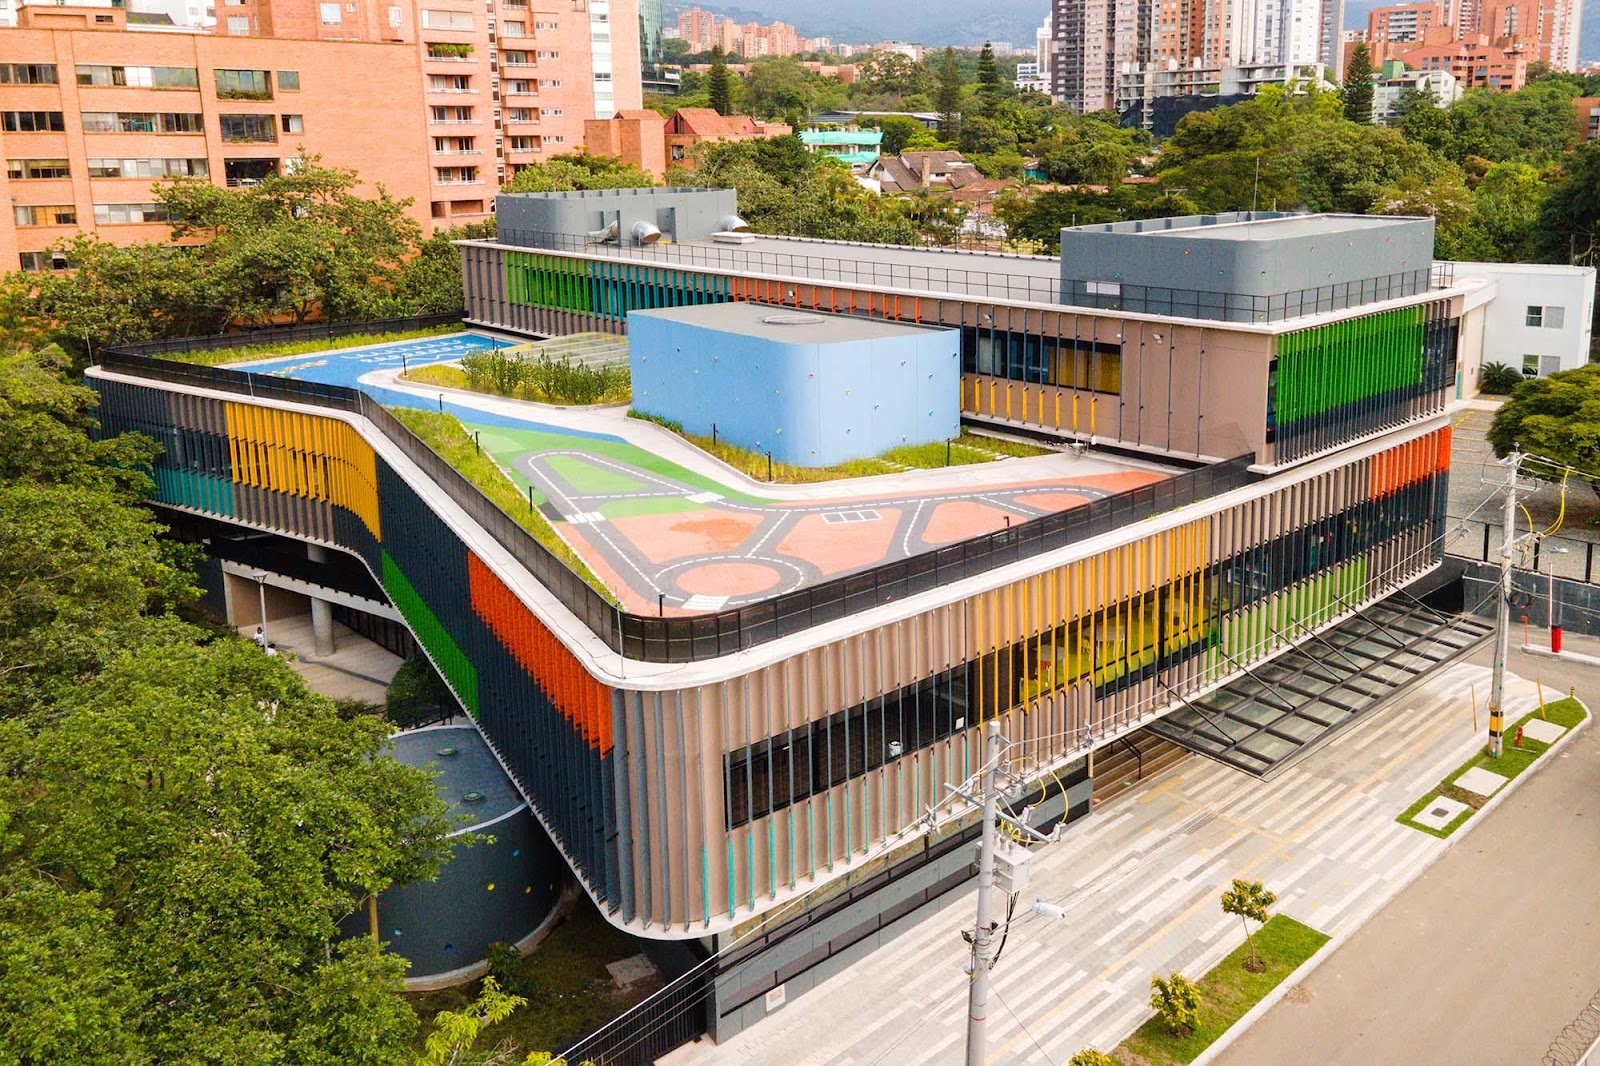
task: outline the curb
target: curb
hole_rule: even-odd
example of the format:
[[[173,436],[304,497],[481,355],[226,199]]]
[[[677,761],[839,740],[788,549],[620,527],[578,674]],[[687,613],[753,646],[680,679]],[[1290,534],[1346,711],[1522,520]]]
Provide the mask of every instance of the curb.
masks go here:
[[[1481,823],[1483,815],[1491,812],[1526,779],[1531,778],[1531,772],[1512,780],[1448,838],[1439,842],[1444,845],[1433,858],[1393,885],[1367,917],[1357,924],[1342,931],[1293,971],[1192,1061],[1190,1066],[1207,1066],[1242,1036],[1263,1015],[1279,1002],[1393,901],[1395,897],[1434,865],[1475,827],[1474,817]],[[1593,721],[1594,713],[1585,701],[1571,696],[1585,711],[1585,718],[1549,747],[1542,757],[1555,754]]]

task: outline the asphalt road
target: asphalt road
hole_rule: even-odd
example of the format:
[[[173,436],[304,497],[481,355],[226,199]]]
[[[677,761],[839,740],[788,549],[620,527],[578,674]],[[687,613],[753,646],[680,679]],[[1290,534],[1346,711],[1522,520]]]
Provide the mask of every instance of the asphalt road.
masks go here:
[[[1223,1066],[1280,1066],[1284,1064],[1454,1064],[1522,1066],[1538,1063],[1555,1038],[1600,988],[1600,775],[1600,731],[1592,721],[1550,764],[1540,768],[1450,851],[1409,886],[1215,1061]],[[1564,695],[1571,685],[1592,709],[1600,706],[1600,669],[1514,653],[1512,669]],[[1569,639],[1571,649],[1600,655],[1600,640]],[[1487,644],[1471,661],[1488,663]]]

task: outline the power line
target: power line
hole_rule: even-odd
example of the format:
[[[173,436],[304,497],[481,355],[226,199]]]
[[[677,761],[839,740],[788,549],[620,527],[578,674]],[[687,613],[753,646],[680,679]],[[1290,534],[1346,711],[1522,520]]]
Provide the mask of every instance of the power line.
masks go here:
[[[1053,1066],[1057,1066],[1056,1062],[1042,1046],[1029,1028],[1009,1005],[997,988],[993,990],[995,995],[1013,1019],[1028,1037],[1040,1054]]]

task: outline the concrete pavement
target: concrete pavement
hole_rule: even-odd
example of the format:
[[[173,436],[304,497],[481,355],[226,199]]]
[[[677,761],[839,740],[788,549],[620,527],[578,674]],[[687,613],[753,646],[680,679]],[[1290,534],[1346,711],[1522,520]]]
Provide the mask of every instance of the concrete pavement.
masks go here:
[[[1600,731],[1590,725],[1526,781],[1444,856],[1329,957],[1300,987],[1271,1010],[1215,1061],[1220,1066],[1274,1066],[1289,1061],[1324,1064],[1469,1063],[1478,1066],[1537,1064],[1552,1041],[1600,987],[1600,911],[1594,906],[1596,873],[1600,871]],[[1572,685],[1592,708],[1600,705],[1600,670],[1515,653],[1512,667],[1564,695]],[[1574,637],[1578,650],[1600,652],[1600,642]],[[1472,658],[1487,663],[1485,650]]]
[[[1265,784],[1208,760],[1194,759],[1071,829],[1063,841],[1037,854],[1028,896],[1040,895],[1065,909],[1065,920],[1052,921],[1020,909],[994,977],[988,1062],[1061,1063],[1086,1044],[1111,1049],[1146,1016],[1149,975],[1177,970],[1198,977],[1244,940],[1240,924],[1222,913],[1217,899],[1232,877],[1260,878],[1281,898],[1277,909],[1335,937],[1366,922],[1407,882],[1447,850],[1447,843],[1396,823],[1394,817],[1482,743],[1488,723],[1473,732],[1469,689],[1486,692],[1488,669],[1465,663],[1449,668]],[[964,1037],[965,953],[958,932],[972,920],[970,895],[724,1045],[693,1044],[662,1059],[664,1066],[714,1066],[726,1063],[946,1063],[960,1060]],[[1533,683],[1516,678],[1509,686],[1508,711],[1523,714],[1536,703]],[[1271,1061],[1319,1061],[1279,1047]]]

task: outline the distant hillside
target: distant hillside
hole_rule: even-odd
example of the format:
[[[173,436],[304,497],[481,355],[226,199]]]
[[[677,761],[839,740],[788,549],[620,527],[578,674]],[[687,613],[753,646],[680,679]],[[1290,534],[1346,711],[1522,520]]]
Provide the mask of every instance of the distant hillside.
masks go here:
[[[1586,62],[1600,61],[1600,0],[1588,0],[1584,3],[1581,27],[1580,60]],[[1345,11],[1345,29],[1361,29],[1367,26],[1368,13],[1373,7],[1383,6],[1392,0],[1347,0]]]
[[[678,13],[696,6],[743,22],[791,22],[804,37],[826,36],[836,41],[862,44],[894,38],[931,46],[958,45],[980,46],[985,40],[1005,41],[1031,50],[1034,33],[1050,9],[1047,0],[991,0],[977,5],[969,0],[923,0],[915,4],[863,3],[859,0],[812,0],[802,8],[791,0],[737,0],[736,4],[698,3],[670,0],[663,4],[666,18],[674,22]]]

